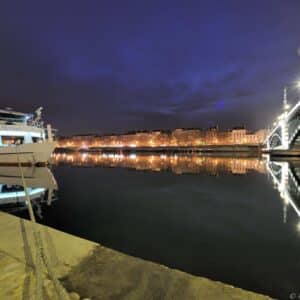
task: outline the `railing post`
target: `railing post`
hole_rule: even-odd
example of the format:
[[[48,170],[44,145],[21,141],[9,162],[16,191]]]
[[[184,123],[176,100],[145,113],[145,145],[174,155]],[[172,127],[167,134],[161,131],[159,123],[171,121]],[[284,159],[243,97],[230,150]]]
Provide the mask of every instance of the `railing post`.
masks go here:
[[[53,140],[52,129],[50,123],[49,125],[48,123],[47,128],[48,141],[52,142]]]

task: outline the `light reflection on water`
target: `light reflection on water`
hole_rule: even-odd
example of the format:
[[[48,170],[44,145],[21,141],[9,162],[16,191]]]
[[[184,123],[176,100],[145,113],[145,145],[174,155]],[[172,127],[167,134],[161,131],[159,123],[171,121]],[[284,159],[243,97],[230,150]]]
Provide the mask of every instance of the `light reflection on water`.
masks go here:
[[[279,195],[282,200],[283,204],[283,222],[286,223],[287,219],[287,211],[290,206],[299,218],[300,218],[300,209],[299,211],[300,203],[300,161],[283,161],[281,160],[273,161],[268,156],[265,162],[268,175],[272,178],[272,181],[274,185],[274,189],[278,191]],[[300,219],[297,226],[297,229],[300,233]]]
[[[43,189],[37,198],[36,212],[40,212],[44,202],[43,219],[39,221],[53,227],[97,242],[132,255],[153,261],[197,275],[203,276],[283,299],[288,299],[290,292],[298,292],[298,279],[300,272],[300,193],[299,185],[300,171],[300,161],[271,161],[270,158],[190,155],[99,153],[75,153],[54,153],[52,171],[58,181],[59,191],[59,201],[51,202],[57,197],[50,196],[57,187],[51,184],[53,177],[51,171],[46,168],[41,172],[27,169],[28,187]],[[9,168],[0,168],[0,186],[20,188],[20,179],[16,170]],[[23,198],[19,196],[10,199],[10,209],[14,200],[20,205]],[[10,210],[19,215],[26,217],[28,213]],[[2,202],[0,209],[4,207]]]
[[[129,154],[117,153],[99,153],[76,152],[72,153],[57,153],[53,155],[54,163],[59,165],[62,164],[71,164],[72,166],[99,167],[127,168],[136,170],[161,172],[162,171],[170,171],[176,174],[197,174],[203,172],[213,175],[217,175],[229,173],[239,175],[245,175],[252,171],[269,175],[273,181],[274,187],[279,193],[280,198],[283,200],[283,217],[284,223],[286,222],[288,206],[290,206],[300,219],[300,188],[299,184],[300,176],[300,162],[292,160],[290,161],[272,161],[269,156],[259,157],[242,157],[220,156],[171,154],[139,154],[133,153]],[[296,228],[300,231],[300,220]]]
[[[262,159],[246,157],[220,157],[204,156],[182,155],[170,155],[162,154],[158,155],[150,154],[143,154],[138,155],[134,153],[125,155],[120,153],[102,153],[98,154],[94,153],[84,153],[76,152],[74,153],[58,153],[53,155],[54,162],[57,164],[70,164],[76,166],[88,166],[111,167],[129,168],[131,169],[148,171],[171,171],[176,174],[193,173],[207,172],[213,175],[216,175],[220,173],[245,174],[250,171],[254,171],[262,173],[266,173],[265,163]]]

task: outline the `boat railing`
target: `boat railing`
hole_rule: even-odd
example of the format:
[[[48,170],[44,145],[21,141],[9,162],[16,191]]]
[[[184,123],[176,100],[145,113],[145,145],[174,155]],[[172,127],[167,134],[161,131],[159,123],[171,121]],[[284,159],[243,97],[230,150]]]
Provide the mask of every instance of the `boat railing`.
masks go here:
[[[40,120],[37,120],[31,119],[27,121],[27,125],[30,126],[36,127],[39,128],[44,129],[44,122]]]

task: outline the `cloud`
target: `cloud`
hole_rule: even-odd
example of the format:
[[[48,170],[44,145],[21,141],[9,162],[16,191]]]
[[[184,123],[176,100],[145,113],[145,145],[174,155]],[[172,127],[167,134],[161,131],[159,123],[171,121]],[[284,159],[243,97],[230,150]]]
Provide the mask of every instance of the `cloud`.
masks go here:
[[[0,101],[2,107],[11,106],[20,111],[30,111],[41,105],[45,107],[45,116],[64,134],[92,132],[104,133],[126,131],[137,128],[148,129],[154,128],[203,127],[216,123],[231,127],[242,122],[251,127],[266,126],[280,104],[282,86],[296,77],[299,70],[299,57],[295,52],[299,44],[299,19],[297,5],[275,4],[270,14],[269,9],[256,0],[247,5],[235,3],[232,7],[214,3],[203,4],[193,3],[184,7],[163,3],[164,9],[160,6],[140,4],[134,7],[126,5],[103,4],[96,1],[89,5],[75,0],[71,14],[68,6],[55,0],[45,6],[28,1],[16,10],[13,4],[8,2],[0,11]],[[252,11],[242,18],[240,12]],[[278,20],[286,11],[288,18]],[[262,111],[261,106],[269,108]]]

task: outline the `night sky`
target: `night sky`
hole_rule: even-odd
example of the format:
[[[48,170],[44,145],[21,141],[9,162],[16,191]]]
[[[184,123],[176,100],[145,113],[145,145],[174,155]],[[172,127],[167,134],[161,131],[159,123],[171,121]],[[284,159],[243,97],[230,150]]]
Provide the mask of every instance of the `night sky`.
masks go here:
[[[217,124],[222,128],[245,125],[251,130],[269,126],[280,110],[283,84],[293,84],[300,76],[300,0],[257,0],[232,1],[228,0],[190,1],[116,1],[84,0],[14,1],[3,0],[0,5],[0,107],[11,107],[18,111],[30,112],[43,105],[45,119],[58,129],[60,134],[125,132],[131,130],[189,127],[208,127]],[[293,101],[300,96],[295,89],[290,89],[290,95]]]

